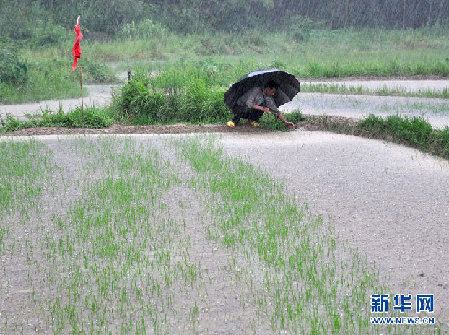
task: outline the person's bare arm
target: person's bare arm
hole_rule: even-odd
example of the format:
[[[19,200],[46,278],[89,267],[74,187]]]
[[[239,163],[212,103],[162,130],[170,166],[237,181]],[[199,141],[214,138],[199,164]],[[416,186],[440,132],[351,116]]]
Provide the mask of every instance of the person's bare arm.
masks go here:
[[[287,126],[294,128],[295,126],[296,125],[292,122],[290,122],[286,120],[285,119],[282,114],[279,114],[278,116],[281,121]]]
[[[255,109],[263,111],[267,113],[271,112],[269,111],[271,110],[267,107],[263,107],[258,105],[253,105],[252,108]]]
[[[284,124],[288,126],[293,127],[295,126],[294,123],[286,121],[285,119],[276,105],[273,97],[270,97],[266,99],[268,105],[268,109],[272,111],[272,113],[278,117]]]

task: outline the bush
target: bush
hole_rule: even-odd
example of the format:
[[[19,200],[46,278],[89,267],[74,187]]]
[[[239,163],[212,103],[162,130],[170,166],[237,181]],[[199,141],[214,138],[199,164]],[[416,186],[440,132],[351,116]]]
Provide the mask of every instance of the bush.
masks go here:
[[[157,123],[164,124],[181,122],[194,123],[217,122],[223,122],[227,120],[231,117],[231,112],[223,102],[224,91],[222,89],[215,87],[210,88],[205,82],[200,79],[192,79],[182,87],[162,88],[154,85],[154,82],[147,82],[142,78],[139,80],[134,79],[122,89],[122,94],[119,98],[119,105],[123,115],[131,118],[133,122],[140,124],[152,124]]]
[[[24,84],[27,80],[27,66],[24,62],[19,59],[17,49],[11,41],[4,39],[0,39],[0,82],[7,84],[17,85]]]
[[[124,39],[129,39],[133,40],[140,39],[150,39],[156,36],[160,36],[164,34],[168,31],[163,25],[157,22],[156,23],[149,19],[147,19],[142,21],[137,24],[133,21],[130,23],[126,24],[118,34],[118,37]]]
[[[216,80],[220,71],[219,67],[212,63],[206,61],[193,64],[178,63],[156,76],[142,73],[137,73],[132,79],[130,83],[123,88],[118,104],[122,114],[130,117],[139,124],[148,123],[165,123],[186,122],[191,123],[222,122],[228,119],[232,113],[223,102],[224,90]]]
[[[32,32],[31,40],[31,44],[37,47],[43,47],[58,45],[62,44],[69,36],[68,32],[62,26],[58,25],[52,23],[47,21],[46,23],[40,22],[37,23],[35,28]]]
[[[319,27],[319,23],[308,18],[303,16],[297,16],[290,18],[290,26],[288,32],[292,39],[296,42],[300,42],[309,41],[310,37],[311,30]]]
[[[83,80],[87,83],[110,83],[116,81],[115,76],[110,68],[104,63],[99,62],[88,58],[84,58],[82,63],[83,69]]]
[[[38,122],[39,126],[59,126],[73,128],[78,128],[83,127],[83,112],[80,106],[68,113],[65,113],[61,110],[55,113],[51,111],[44,111],[42,115],[42,120]],[[94,107],[84,108],[84,124],[86,128],[102,128],[110,126],[114,121],[114,112],[109,109],[102,109]]]

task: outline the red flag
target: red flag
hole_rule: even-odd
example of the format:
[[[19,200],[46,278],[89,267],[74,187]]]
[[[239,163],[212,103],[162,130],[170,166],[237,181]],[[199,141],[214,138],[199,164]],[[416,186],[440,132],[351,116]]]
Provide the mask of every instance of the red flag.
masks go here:
[[[74,45],[72,49],[72,54],[74,58],[74,61],[72,67],[72,71],[76,70],[78,58],[82,57],[81,56],[81,51],[80,42],[83,37],[79,25],[79,16],[77,19],[77,24],[74,29],[74,31],[76,35],[76,40]]]

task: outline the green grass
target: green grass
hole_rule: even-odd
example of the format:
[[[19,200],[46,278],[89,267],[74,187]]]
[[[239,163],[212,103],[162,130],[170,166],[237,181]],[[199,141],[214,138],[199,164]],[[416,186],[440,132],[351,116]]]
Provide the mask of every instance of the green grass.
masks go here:
[[[433,129],[431,125],[422,118],[403,118],[396,116],[390,116],[385,119],[371,115],[367,118],[359,122],[356,127],[355,134],[375,138],[384,139],[416,148],[424,152],[426,152],[449,159],[449,127],[442,129]]]
[[[233,35],[224,33],[180,36],[170,35],[162,41],[138,40],[116,41],[110,44],[93,43],[90,47],[95,58],[118,62],[124,70],[140,62],[156,63],[160,61],[195,60],[211,60],[225,62],[238,66],[239,62],[258,64],[262,67],[277,67],[291,72],[300,77],[307,78],[321,78],[363,76],[438,76],[447,77],[449,73],[449,60],[447,56],[449,49],[448,32],[443,29],[424,29],[402,31],[377,29],[345,30],[328,31],[324,30],[313,30],[307,39],[297,40],[287,31],[282,33],[264,34],[253,31],[245,32],[240,35]]]
[[[178,70],[179,77],[177,77],[170,72],[164,72],[154,78],[147,74],[137,75],[133,80],[122,89],[122,93],[115,102],[122,116],[130,118],[131,122],[135,124],[164,124],[180,122],[200,123],[217,122],[222,122],[230,118],[231,112],[225,105],[223,101],[224,92],[220,87],[214,86],[210,86],[202,78],[207,74],[200,72],[196,72],[203,77],[184,75],[184,72]]]
[[[404,112],[412,112],[410,111],[421,113],[424,111],[431,114],[438,115],[446,115],[449,110],[449,103],[445,103],[437,104],[430,102],[411,102],[407,103],[400,103],[392,105],[388,105],[386,104],[381,107],[382,112],[396,112],[396,114],[400,114]]]
[[[80,97],[81,95],[79,76],[79,70],[72,72],[71,68],[73,59],[66,57],[62,57],[56,50],[46,55],[41,55],[41,51],[33,50],[22,50],[22,58],[27,67],[25,79],[23,83],[13,85],[8,83],[0,82],[0,104],[13,104],[54,99],[63,99]],[[83,84],[96,83],[105,83],[116,82],[117,80],[108,66],[100,62],[83,58],[80,62],[82,66],[83,76]],[[85,96],[89,90],[83,88]]]
[[[9,85],[0,82],[0,103],[5,104],[12,104],[37,101],[51,99],[59,99],[77,97],[81,95],[79,83],[77,85],[77,78],[75,73],[71,73],[71,67],[69,62],[57,58],[45,60],[37,60],[31,59],[27,62],[27,77],[25,83],[17,85]]]
[[[56,112],[49,110],[44,110],[40,115],[39,113],[34,115],[27,120],[18,120],[9,115],[4,119],[0,119],[0,133],[11,132],[23,129],[39,127],[56,127],[79,128],[83,127],[83,112],[80,106],[74,110],[66,113],[61,108]],[[97,108],[93,106],[84,109],[84,126],[87,128],[103,128],[112,125],[116,118],[116,114],[111,108]]]

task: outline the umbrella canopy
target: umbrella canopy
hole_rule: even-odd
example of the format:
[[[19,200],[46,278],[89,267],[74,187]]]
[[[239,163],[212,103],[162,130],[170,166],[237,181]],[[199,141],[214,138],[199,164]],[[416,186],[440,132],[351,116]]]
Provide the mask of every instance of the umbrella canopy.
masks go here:
[[[295,95],[300,91],[300,83],[295,77],[295,76],[287,72],[276,69],[266,69],[262,70],[254,71],[243,76],[227,90],[224,96],[224,101],[232,110],[237,102],[237,100],[252,88],[258,86],[263,87],[268,81],[272,80],[280,85],[280,90],[285,93],[285,95],[275,94],[274,99],[277,106],[278,107],[292,100]]]

